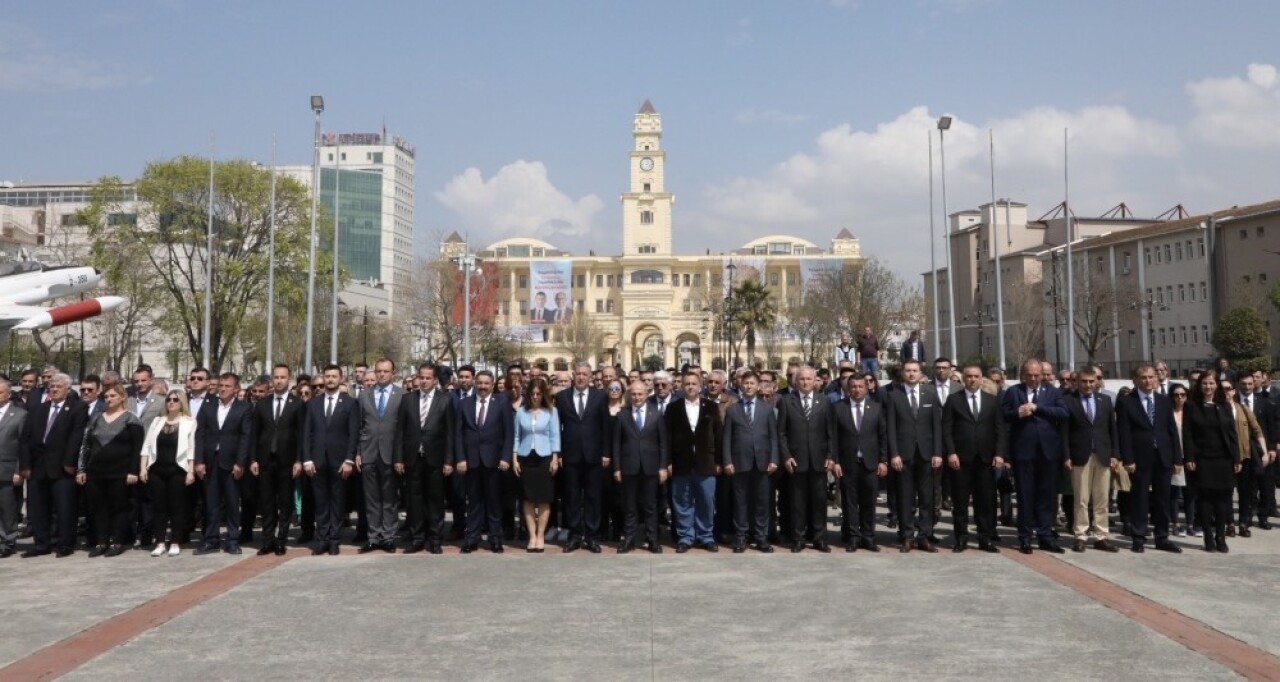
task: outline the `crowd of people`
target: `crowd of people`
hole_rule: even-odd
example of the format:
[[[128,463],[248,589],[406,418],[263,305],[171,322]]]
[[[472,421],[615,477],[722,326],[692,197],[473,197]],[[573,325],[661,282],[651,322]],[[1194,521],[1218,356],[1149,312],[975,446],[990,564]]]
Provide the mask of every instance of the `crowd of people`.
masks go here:
[[[829,508],[839,507],[839,543],[846,552],[880,551],[878,525],[895,532],[899,551],[939,551],[938,518],[951,511],[951,551],[1000,552],[1000,526],[1013,527],[1019,552],[1119,551],[1115,536],[1126,537],[1131,550],[1183,551],[1170,537],[1202,536],[1205,552],[1228,552],[1227,537],[1248,537],[1276,515],[1276,453],[1280,440],[1280,396],[1261,373],[1239,373],[1224,362],[1173,383],[1164,363],[1140,364],[1130,385],[1113,394],[1097,364],[1060,372],[1038,358],[1021,364],[1018,383],[1007,384],[1003,371],[938,359],[926,366],[918,339],[882,384],[872,349],[852,347],[844,338],[834,371],[793,363],[782,378],[768,369],[632,371],[581,363],[563,372],[513,365],[503,373],[426,363],[404,373],[387,357],[348,376],[335,364],[313,377],[280,365],[245,386],[238,375],[193,368],[182,388],[170,387],[141,365],[127,386],[116,372],[85,376],[74,394],[70,377],[53,366],[0,380],[0,474],[13,482],[0,487],[0,559],[16,553],[20,537],[32,538],[22,556],[116,556],[137,545],[158,557],[221,552],[237,554],[258,536],[258,554],[283,554],[293,541],[318,554],[337,554],[346,528],[361,552],[441,553],[446,543],[498,553],[517,540],[532,554],[558,542],[563,552],[635,551],[750,550],[830,551]],[[883,491],[888,513],[876,513]]]

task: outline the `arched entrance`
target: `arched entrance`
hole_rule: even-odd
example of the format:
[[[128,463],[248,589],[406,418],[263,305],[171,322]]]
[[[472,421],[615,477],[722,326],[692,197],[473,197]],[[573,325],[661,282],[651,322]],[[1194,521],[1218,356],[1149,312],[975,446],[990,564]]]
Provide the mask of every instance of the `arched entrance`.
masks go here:
[[[701,365],[701,353],[700,340],[697,334],[687,332],[679,335],[676,339],[676,368],[682,368],[688,365]]]
[[[632,334],[631,343],[632,353],[631,364],[633,368],[657,365],[660,369],[666,362],[666,343],[661,329],[654,324],[643,324],[635,329]]]

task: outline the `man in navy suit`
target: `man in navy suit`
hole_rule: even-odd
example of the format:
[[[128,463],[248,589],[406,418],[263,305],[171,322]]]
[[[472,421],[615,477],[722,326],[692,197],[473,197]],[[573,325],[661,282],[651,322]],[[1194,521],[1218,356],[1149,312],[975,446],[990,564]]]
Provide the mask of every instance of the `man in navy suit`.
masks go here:
[[[741,399],[729,404],[725,412],[721,456],[724,471],[732,481],[733,500],[734,553],[744,553],[749,535],[753,536],[758,550],[767,553],[774,551],[768,539],[769,511],[771,498],[769,476],[777,471],[780,461],[776,417],[773,407],[760,400],[757,393],[759,384],[757,375],[748,369],[739,380],[742,390]]]
[[[619,413],[611,451],[614,477],[623,487],[625,502],[625,525],[618,553],[626,553],[634,549],[638,526],[643,522],[650,552],[659,554],[663,551],[658,539],[658,524],[657,501],[659,484],[666,483],[670,461],[667,427],[663,416],[653,402],[647,399],[648,385],[638,380],[631,383],[629,393],[631,399],[629,408]]]
[[[1021,553],[1032,553],[1032,538],[1038,538],[1040,549],[1055,553],[1064,553],[1053,536],[1059,473],[1064,455],[1060,433],[1062,425],[1068,417],[1060,392],[1045,381],[1047,375],[1040,360],[1032,358],[1023,363],[1021,374],[1022,382],[1006,390],[1002,398],[1002,413],[1009,426],[1009,459],[1013,461],[1018,495],[1018,535]]]
[[[218,400],[215,404],[206,401],[197,418],[198,433],[195,452],[196,476],[205,481],[205,517],[204,542],[193,554],[199,555],[212,553],[222,549],[231,554],[240,554],[240,524],[241,514],[238,482],[250,465],[250,448],[252,440],[252,410],[249,404],[237,398],[240,388],[239,376],[229,372],[221,375],[218,382]],[[225,518],[227,537],[225,542],[220,542],[220,526]]]
[[[841,486],[843,514],[842,538],[845,552],[853,552],[859,547],[875,552],[880,551],[875,539],[875,506],[878,493],[879,478],[888,475],[888,433],[884,407],[868,397],[867,375],[851,375],[846,379],[847,397],[835,404],[837,450],[838,459],[833,471]]]
[[[570,539],[564,548],[564,552],[572,552],[584,546],[594,553],[602,551],[599,542],[602,513],[602,500],[609,461],[608,448],[612,443],[610,429],[611,419],[604,391],[591,387],[591,366],[587,363],[579,363],[574,367],[572,387],[556,394],[556,406],[561,427],[561,458],[565,489],[564,496]]]
[[[1155,369],[1150,363],[1137,365],[1133,373],[1134,391],[1118,400],[1116,407],[1116,428],[1120,454],[1131,479],[1130,504],[1131,513],[1132,552],[1143,553],[1148,534],[1148,508],[1154,520],[1155,547],[1160,550],[1179,553],[1182,549],[1168,540],[1170,518],[1168,514],[1171,477],[1182,470],[1183,458],[1177,423],[1174,419],[1171,398],[1156,393],[1157,381]]]
[[[505,395],[493,393],[494,377],[487,369],[475,374],[475,394],[461,401],[457,417],[459,433],[455,441],[456,471],[467,475],[467,527],[461,550],[464,554],[472,552],[479,546],[482,531],[487,530],[489,549],[495,553],[503,553],[502,502],[502,476],[510,467],[514,444],[513,412]]]
[[[315,543],[312,548],[312,555],[339,553],[339,532],[341,521],[345,513],[345,483],[354,471],[362,418],[357,400],[339,390],[343,377],[341,368],[332,364],[325,367],[323,373],[324,391],[313,397],[307,407],[301,459],[305,474],[312,480],[315,502]]]
[[[45,401],[37,397],[29,403],[26,430],[26,447],[20,462],[21,475],[28,481],[27,511],[35,545],[21,556],[32,557],[55,553],[59,557],[69,556],[75,547],[76,511],[76,486],[73,478],[87,420],[87,411],[77,395],[70,393],[70,376],[56,372],[46,384]],[[56,512],[57,521],[56,549],[54,546],[51,525]]]

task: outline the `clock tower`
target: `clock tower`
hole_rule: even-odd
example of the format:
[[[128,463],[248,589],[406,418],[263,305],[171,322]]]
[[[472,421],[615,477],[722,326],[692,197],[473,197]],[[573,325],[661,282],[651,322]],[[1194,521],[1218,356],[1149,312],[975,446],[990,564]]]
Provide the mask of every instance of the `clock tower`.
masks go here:
[[[665,191],[665,153],[661,147],[661,117],[646,99],[635,116],[633,131],[634,145],[630,153],[630,186],[628,191],[622,194],[624,251],[624,257],[670,256],[672,252],[671,236],[673,195]]]

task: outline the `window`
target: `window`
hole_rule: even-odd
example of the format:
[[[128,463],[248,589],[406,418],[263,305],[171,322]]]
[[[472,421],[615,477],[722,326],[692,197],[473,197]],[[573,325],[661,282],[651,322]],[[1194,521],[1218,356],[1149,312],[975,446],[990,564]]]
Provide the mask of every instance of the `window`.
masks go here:
[[[693,312],[693,301],[689,299],[685,299],[682,304],[682,312]]]
[[[1188,344],[1188,335],[1186,327],[1180,327],[1181,344],[1185,345]]]
[[[511,278],[514,276],[510,273],[505,273],[499,277],[499,282],[500,288],[505,289],[509,289],[511,284]]]
[[[520,274],[518,278],[519,289],[528,289],[528,276],[524,274]]]
[[[1128,349],[1135,349],[1136,339],[1136,332],[1133,330],[1128,330]]]
[[[753,255],[767,255],[767,245],[758,245],[753,248]]]
[[[1105,274],[1105,270],[1104,265],[1105,261],[1103,256],[1098,256],[1097,258],[1098,274]]]
[[[772,242],[768,244],[768,250],[769,254],[782,255],[787,255],[791,254],[791,243],[787,242]]]
[[[1157,288],[1156,291],[1157,296],[1156,297],[1158,304],[1164,304],[1165,302],[1163,291],[1163,289]]]
[[[528,301],[519,301],[519,313],[522,318],[528,314]]]
[[[1196,291],[1194,283],[1187,285],[1189,296],[1189,300],[1193,302],[1197,301],[1196,296]]]
[[[640,223],[643,225],[651,225],[653,222],[653,212],[646,210],[640,212]]]
[[[1207,292],[1207,283],[1202,281],[1200,284],[1201,301],[1207,301],[1209,300]]]
[[[1152,263],[1151,252],[1150,248],[1144,248],[1144,256],[1145,264],[1149,266]]]
[[[1162,263],[1163,261],[1160,248],[1156,247],[1155,251],[1156,259],[1156,264]]]
[[[770,286],[775,286],[775,287],[779,285],[779,272],[773,272],[769,274],[769,282]]]
[[[604,276],[598,273],[595,278],[595,287],[604,287],[603,281],[604,283]]]
[[[513,245],[508,248],[508,256],[514,258],[529,258],[531,253],[530,247],[526,245]]]
[[[1165,262],[1172,262],[1171,251],[1171,247],[1168,243],[1163,246],[1163,254]]]
[[[631,284],[662,284],[664,280],[663,272],[655,270],[637,270],[631,273]]]
[[[1178,286],[1178,303],[1186,303],[1186,298],[1184,285],[1180,284]]]
[[[641,254],[655,254],[657,250],[655,245],[648,244],[644,245],[640,245],[638,248],[638,252]]]
[[[1180,242],[1175,245],[1175,253],[1176,261],[1183,261],[1183,246],[1181,242]]]
[[[651,184],[646,182],[647,183],[643,183],[643,192],[650,192],[651,190]]]
[[[575,288],[586,288],[586,278],[585,274],[579,274],[575,276]]]
[[[595,313],[604,313],[604,299],[595,299]]]
[[[688,273],[682,274],[684,286],[689,287],[691,284],[691,275]]]
[[[1260,238],[1264,237],[1265,233],[1265,226],[1258,226],[1256,229],[1256,237]]]
[[[502,301],[500,305],[500,310],[501,314],[505,316],[510,314],[510,301]]]
[[[1212,344],[1211,336],[1207,325],[1202,325],[1201,330],[1203,338],[1203,342],[1206,344]]]
[[[1201,236],[1198,240],[1198,256],[1203,259],[1206,256],[1205,239]]]
[[[1192,343],[1199,344],[1199,331],[1194,325],[1191,328],[1192,339]]]
[[[1248,230],[1246,229],[1243,229],[1239,230],[1239,236],[1241,240],[1246,240],[1248,237]]]
[[[606,302],[606,313],[614,313],[614,300],[609,298]]]
[[[702,287],[702,274],[693,274],[693,286],[698,287]]]
[[[1126,273],[1130,271],[1132,263],[1131,262],[1131,254],[1127,251],[1123,253],[1123,268]]]
[[[1161,346],[1167,345],[1167,334],[1165,328],[1160,328],[1159,333],[1159,342]]]
[[[1267,273],[1258,273],[1258,280],[1260,284],[1268,282]]]
[[[375,152],[371,154],[372,160],[374,164],[379,164],[383,163],[383,152]]]
[[[797,272],[788,270],[786,273],[786,281],[788,286],[795,286],[797,283]]]
[[[576,311],[580,313],[584,312],[584,308],[585,302],[581,299],[577,299],[574,303]]]
[[[673,288],[678,288],[680,285],[680,278],[679,274],[673,273],[672,278],[672,284]]]
[[[614,275],[607,275],[606,278],[606,283],[608,287],[613,287],[614,285]]]

